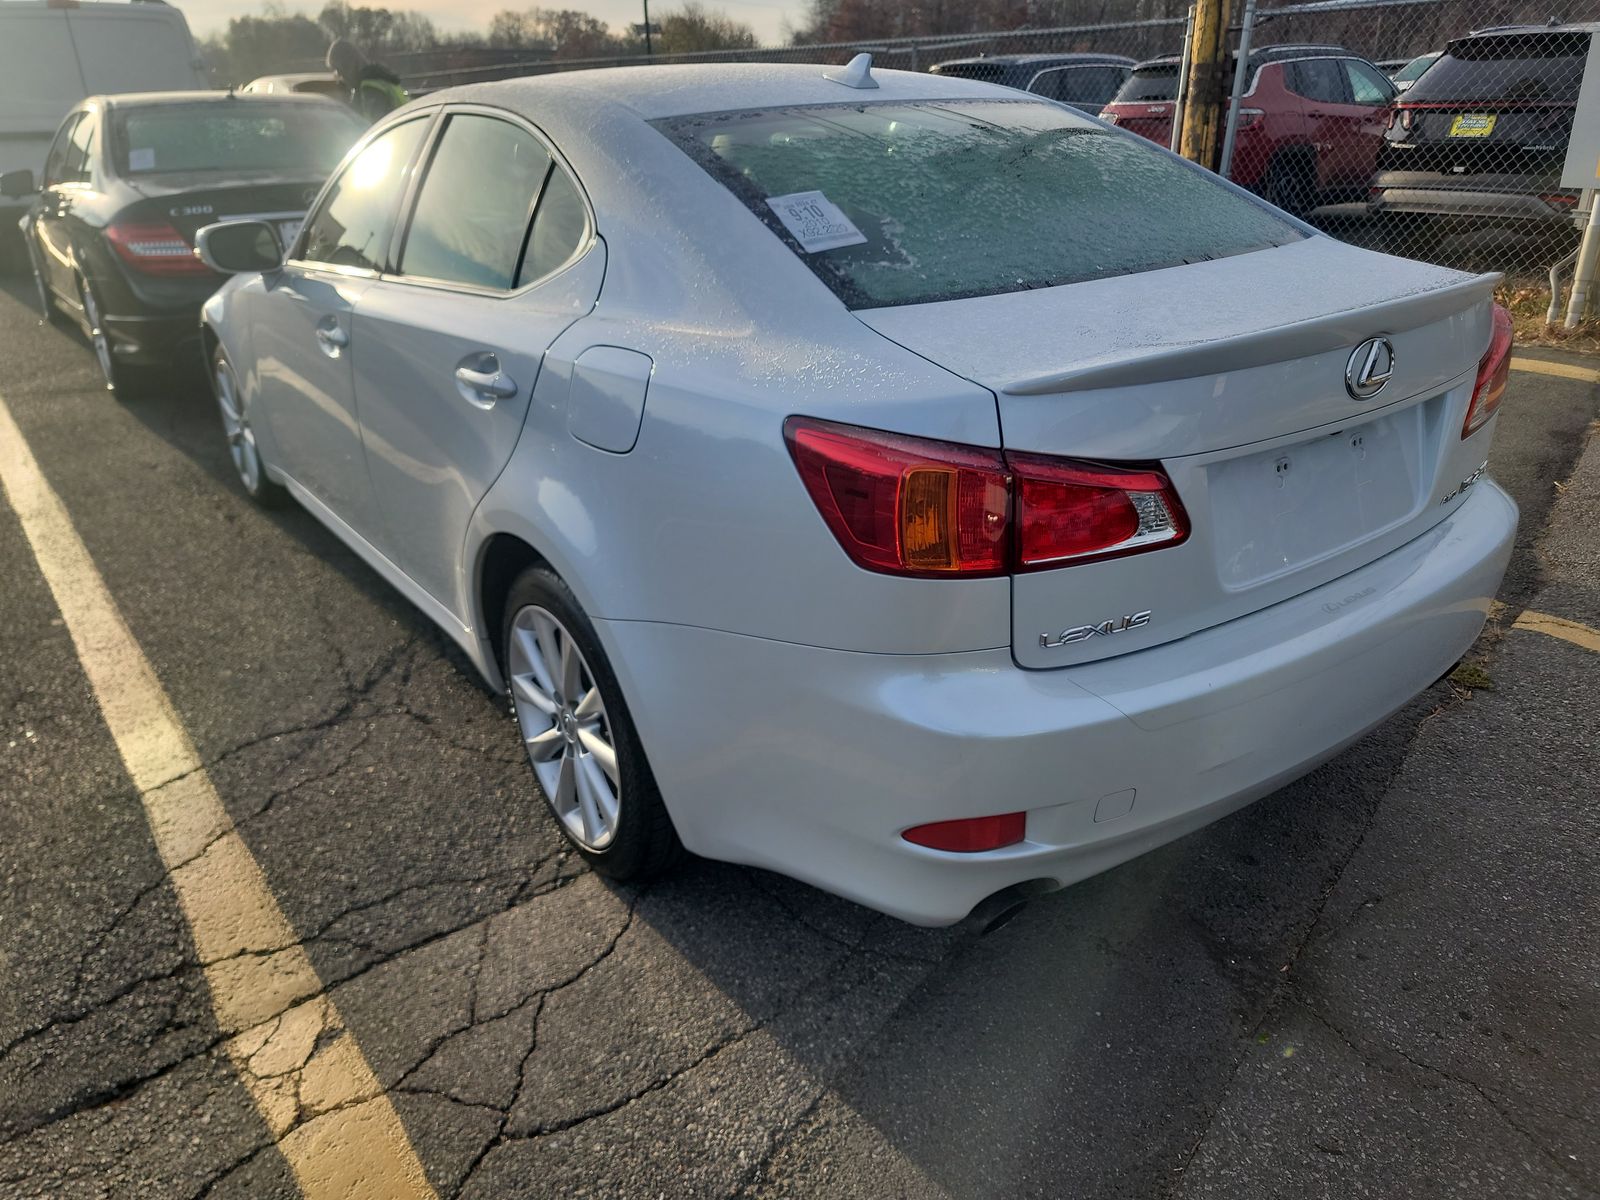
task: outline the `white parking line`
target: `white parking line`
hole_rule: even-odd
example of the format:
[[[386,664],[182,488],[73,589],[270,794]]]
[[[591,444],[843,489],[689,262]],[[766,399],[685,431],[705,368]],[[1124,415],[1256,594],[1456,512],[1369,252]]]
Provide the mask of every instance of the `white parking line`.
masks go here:
[[[436,1198],[402,1124],[274,898],[258,864],[228,818],[206,771],[149,663],[122,617],[59,498],[46,480],[0,396],[0,492],[8,498],[67,626],[112,737],[143,803],[153,837],[193,935],[220,1029],[230,1035],[227,1050],[308,1200],[348,1200],[356,1196],[401,1200]]]

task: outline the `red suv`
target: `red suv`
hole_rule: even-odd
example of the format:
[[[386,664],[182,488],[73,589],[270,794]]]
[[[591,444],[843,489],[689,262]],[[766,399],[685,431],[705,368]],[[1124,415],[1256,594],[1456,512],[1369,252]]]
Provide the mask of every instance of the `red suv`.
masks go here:
[[[1334,45],[1283,45],[1260,48],[1250,54],[1230,178],[1292,214],[1303,216],[1321,204],[1364,199],[1384,135],[1388,108],[1397,91],[1392,83],[1373,63]],[[1165,145],[1170,144],[1180,61],[1175,55],[1142,62],[1101,114],[1102,118]]]

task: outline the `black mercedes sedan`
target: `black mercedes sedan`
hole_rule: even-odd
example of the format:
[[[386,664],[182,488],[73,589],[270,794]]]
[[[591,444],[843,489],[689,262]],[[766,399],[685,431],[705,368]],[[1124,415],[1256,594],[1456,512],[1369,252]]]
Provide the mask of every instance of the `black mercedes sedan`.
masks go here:
[[[45,319],[76,321],[91,341],[109,390],[125,389],[140,369],[165,366],[179,347],[199,339],[199,307],[223,280],[193,254],[193,236],[202,226],[234,217],[276,221],[287,244],[327,177],[367,125],[342,104],[318,97],[234,95],[215,91],[94,96],[83,101],[65,118],[52,143],[39,180],[30,169],[0,174],[0,193],[14,198],[38,193],[21,222]]]

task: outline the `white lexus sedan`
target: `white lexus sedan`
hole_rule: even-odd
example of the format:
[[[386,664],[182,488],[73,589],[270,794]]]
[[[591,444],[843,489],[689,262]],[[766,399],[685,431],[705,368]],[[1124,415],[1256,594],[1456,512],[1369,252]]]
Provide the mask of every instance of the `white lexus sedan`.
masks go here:
[[[1344,748],[1450,669],[1478,634],[1512,548],[1516,508],[1484,472],[1512,349],[1508,317],[1491,300],[1495,282],[1338,243],[1157,147],[1063,106],[974,81],[889,71],[841,70],[799,65],[666,66],[574,72],[446,90],[393,113],[350,153],[285,253],[271,224],[208,227],[199,252],[233,277],[205,307],[204,326],[223,423],[242,486],[258,501],[303,504],[460,644],[493,688],[505,687],[539,787],[556,821],[595,868],[620,879],[662,870],[681,850],[774,869],[919,924],[948,924],[1106,869],[1269,793]]]

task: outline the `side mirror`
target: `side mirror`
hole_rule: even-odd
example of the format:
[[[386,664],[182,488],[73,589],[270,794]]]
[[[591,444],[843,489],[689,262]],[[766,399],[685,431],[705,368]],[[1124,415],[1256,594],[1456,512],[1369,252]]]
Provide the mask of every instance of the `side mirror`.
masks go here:
[[[0,195],[13,200],[31,195],[38,190],[35,184],[33,172],[29,169],[19,169],[0,174]]]
[[[211,224],[199,230],[195,240],[196,250],[202,262],[215,271],[225,274],[236,274],[271,271],[282,265],[285,253],[277,230],[270,222],[241,220]]]

